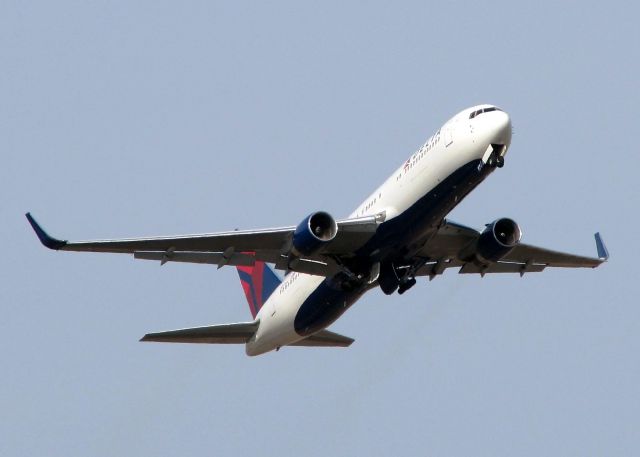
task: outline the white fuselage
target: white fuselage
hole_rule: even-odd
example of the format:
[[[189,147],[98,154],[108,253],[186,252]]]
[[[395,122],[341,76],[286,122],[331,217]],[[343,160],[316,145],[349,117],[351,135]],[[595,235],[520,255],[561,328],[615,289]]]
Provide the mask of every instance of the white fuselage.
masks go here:
[[[511,127],[509,115],[491,105],[481,105],[464,110],[449,120],[432,136],[379,187],[353,211],[349,217],[360,217],[384,213],[386,224],[409,210],[422,198],[465,166],[477,162],[479,170],[487,164],[492,152],[492,144],[505,145],[500,154],[503,158],[511,142]],[[259,327],[255,335],[246,345],[247,355],[259,355],[305,338],[295,330],[294,321],[302,306],[325,281],[324,277],[293,272],[287,275],[282,283],[271,295],[258,314]],[[456,194],[448,207],[454,206],[465,196]],[[353,302],[358,299],[364,291],[352,297]],[[345,300],[344,308],[351,304]]]

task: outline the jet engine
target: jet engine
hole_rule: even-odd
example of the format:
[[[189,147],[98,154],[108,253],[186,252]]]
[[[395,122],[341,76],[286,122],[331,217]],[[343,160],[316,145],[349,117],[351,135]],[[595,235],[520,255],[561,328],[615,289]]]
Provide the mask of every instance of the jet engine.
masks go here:
[[[480,261],[487,261],[494,262],[499,260],[509,253],[520,241],[522,235],[522,231],[516,222],[508,218],[501,218],[489,224],[479,237],[476,247],[476,255]]]
[[[295,229],[292,242],[294,252],[303,255],[310,255],[319,250],[325,244],[333,240],[337,234],[338,228],[337,224],[334,218],[327,212],[320,211],[311,214],[304,219]]]

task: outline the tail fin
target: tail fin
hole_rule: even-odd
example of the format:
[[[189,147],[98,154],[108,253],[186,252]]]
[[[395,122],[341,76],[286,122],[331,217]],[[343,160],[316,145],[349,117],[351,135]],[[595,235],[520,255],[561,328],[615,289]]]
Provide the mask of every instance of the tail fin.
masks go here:
[[[238,266],[237,268],[241,283],[253,317],[254,318],[272,293],[279,286],[282,281],[268,265],[261,261],[256,260],[254,266]]]

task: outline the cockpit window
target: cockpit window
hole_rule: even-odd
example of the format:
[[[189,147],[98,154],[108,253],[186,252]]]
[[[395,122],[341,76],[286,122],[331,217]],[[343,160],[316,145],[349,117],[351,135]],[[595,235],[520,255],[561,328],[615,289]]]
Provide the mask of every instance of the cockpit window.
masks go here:
[[[469,119],[472,119],[481,114],[494,111],[502,111],[502,110],[496,107],[488,107],[486,108],[480,109],[475,111],[470,114]]]

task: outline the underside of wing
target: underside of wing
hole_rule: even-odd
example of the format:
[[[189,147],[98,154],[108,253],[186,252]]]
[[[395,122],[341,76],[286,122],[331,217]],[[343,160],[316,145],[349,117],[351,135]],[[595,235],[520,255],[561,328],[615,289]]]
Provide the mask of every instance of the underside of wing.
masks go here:
[[[472,228],[447,220],[442,225],[434,236],[424,246],[420,254],[431,259],[456,259],[463,249],[477,240],[480,235],[480,232]]]
[[[217,325],[166,331],[146,334],[140,341],[151,342],[186,343],[215,344],[244,344],[253,336],[258,327],[258,322],[247,322],[245,323],[237,323]]]
[[[80,241],[59,240],[48,235],[28,213],[28,219],[43,244],[51,249],[67,251],[121,253],[134,253],[140,251],[152,251],[169,253],[174,252],[223,252],[231,246],[236,251],[279,250],[293,231],[294,227],[239,231],[159,237]]]
[[[551,267],[580,268],[595,268],[606,260],[606,257],[597,257],[597,258],[575,255],[524,244],[519,244],[512,249],[502,260],[506,262],[514,262],[540,264]]]
[[[316,347],[348,347],[356,340],[327,330],[322,330],[317,333],[295,343],[288,345],[291,346]]]
[[[595,237],[598,257],[581,256],[552,250],[521,243],[517,244],[498,259],[486,260],[476,254],[481,232],[465,226],[448,221],[444,222],[435,236],[430,239],[420,251],[419,256],[428,260],[416,271],[416,276],[428,276],[432,278],[442,273],[449,268],[459,268],[460,274],[515,273],[521,274],[542,271],[548,267],[579,268],[595,268],[607,260],[609,254],[599,233]]]
[[[334,275],[339,269],[336,258],[348,258],[372,237],[382,219],[380,215],[361,218],[343,220],[335,222],[336,230],[335,236],[310,254],[292,256],[294,232],[297,228],[293,226],[269,229],[250,230],[161,237],[75,241],[62,240],[51,237],[28,212],[26,217],[43,245],[53,250],[118,253],[131,253],[137,259],[154,260],[162,263],[171,262],[182,262],[212,264],[219,266],[250,266],[257,260],[273,264],[279,269],[323,276]]]

